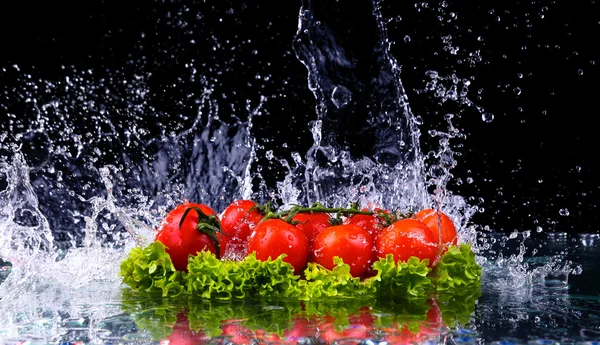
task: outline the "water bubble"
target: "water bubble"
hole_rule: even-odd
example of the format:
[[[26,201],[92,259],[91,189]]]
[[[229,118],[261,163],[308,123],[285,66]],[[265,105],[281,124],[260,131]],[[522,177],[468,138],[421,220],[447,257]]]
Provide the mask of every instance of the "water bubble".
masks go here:
[[[470,177],[469,176],[466,180],[466,181],[468,184],[472,184],[473,183],[473,179]]]
[[[560,215],[563,216],[569,216],[569,214],[570,214],[568,209],[566,208],[562,209],[560,209],[559,212]]]
[[[482,114],[482,119],[484,122],[489,123],[493,121],[494,119],[494,115],[492,113],[486,112]]]
[[[543,230],[543,228],[539,226],[536,227],[536,232],[541,233]]]
[[[514,88],[513,90],[518,97],[521,93],[522,91],[522,90],[518,87]]]
[[[582,69],[578,69],[578,75],[581,75],[579,76],[583,75],[583,70]]]
[[[339,108],[345,107],[352,99],[352,94],[347,88],[342,85],[338,85],[333,89],[331,97],[331,100],[336,107]]]

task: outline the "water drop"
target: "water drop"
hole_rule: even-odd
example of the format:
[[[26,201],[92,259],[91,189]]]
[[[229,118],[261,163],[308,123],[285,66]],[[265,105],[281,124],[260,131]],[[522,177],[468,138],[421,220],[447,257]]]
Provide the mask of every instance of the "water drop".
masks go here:
[[[569,216],[569,212],[567,208],[563,208],[565,209],[560,209],[559,212],[560,215],[563,216]]]
[[[473,179],[470,177],[469,176],[466,180],[466,181],[468,184],[472,184],[473,183]]]
[[[539,226],[536,227],[536,232],[541,233],[543,230],[543,228]]]
[[[345,87],[341,85],[338,85],[333,89],[331,97],[331,100],[333,103],[337,108],[341,108],[345,106],[351,101],[352,97],[352,93]]]
[[[522,91],[522,90],[518,87],[514,88],[513,90],[518,97],[521,93]]]
[[[265,156],[268,160],[272,160],[274,158],[274,154],[272,150],[268,150],[265,154]]]
[[[492,113],[486,112],[482,114],[482,119],[484,122],[489,123],[493,121],[494,119],[494,115]]]
[[[578,75],[581,75],[579,76],[583,75],[583,70],[582,69],[578,69]]]

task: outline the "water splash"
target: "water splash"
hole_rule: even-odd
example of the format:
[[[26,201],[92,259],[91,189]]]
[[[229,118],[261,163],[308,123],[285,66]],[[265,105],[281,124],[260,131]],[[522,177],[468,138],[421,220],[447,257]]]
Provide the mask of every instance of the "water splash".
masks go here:
[[[307,2],[302,5],[293,47],[298,59],[308,70],[308,86],[316,99],[315,119],[307,125],[314,142],[307,152],[294,152],[288,157],[265,152],[252,133],[255,118],[267,113],[265,108],[270,99],[261,94],[245,103],[243,120],[229,113],[226,95],[217,93],[219,81],[199,74],[195,62],[186,67],[177,81],[196,84],[196,91],[177,100],[192,112],[170,114],[152,105],[148,95],[160,93],[151,86],[152,73],[141,67],[131,74],[120,70],[100,71],[71,69],[63,79],[39,80],[16,68],[20,85],[5,92],[7,99],[19,100],[3,109],[9,120],[0,124],[0,153],[0,257],[13,263],[12,272],[0,287],[0,307],[0,324],[14,326],[15,334],[37,322],[44,325],[30,332],[34,338],[59,339],[66,320],[89,319],[88,326],[120,311],[108,308],[95,310],[84,305],[105,304],[118,298],[118,264],[131,246],[152,241],[157,224],[169,208],[184,199],[207,203],[219,211],[234,198],[263,199],[279,198],[283,205],[320,201],[332,206],[357,201],[362,205],[408,210],[434,206],[443,208],[457,224],[462,242],[472,242],[486,273],[483,283],[488,292],[508,300],[531,301],[539,284],[567,285],[569,275],[579,273],[578,267],[556,255],[539,264],[526,263],[527,237],[525,232],[495,240],[469,222],[473,213],[484,211],[448,189],[457,160],[454,143],[466,138],[456,124],[463,112],[443,112],[444,126],[426,132],[437,140],[437,146],[423,155],[419,136],[424,119],[412,111],[401,75],[401,68],[391,52],[392,42],[388,36],[389,19],[384,13],[381,0],[371,2],[372,55],[362,60],[340,41],[344,39],[327,25],[327,16]],[[469,95],[471,78],[428,70],[425,74],[429,79],[420,91],[432,95],[442,104],[472,108],[485,121],[491,121],[494,115],[472,102]],[[265,183],[260,161],[279,162],[284,176],[272,187]],[[453,43],[451,34],[442,36],[443,50],[454,57],[464,53]],[[478,52],[466,52],[468,64],[477,64],[482,58]],[[507,255],[506,246],[517,245],[517,254]]]
[[[310,124],[314,142],[302,162],[294,158],[296,169],[293,174],[304,182],[300,189],[300,198],[307,203],[319,201],[334,205],[346,204],[348,200],[357,201],[363,205],[377,205],[405,210],[422,208],[431,203],[424,184],[424,167],[420,152],[418,124],[408,104],[408,99],[400,78],[400,68],[390,52],[390,45],[379,2],[373,2],[373,9],[376,44],[373,48],[373,58],[358,62],[353,51],[347,51],[338,42],[338,38],[313,9],[310,2],[305,2],[300,10],[298,29],[293,44],[296,55],[308,70],[308,86],[315,98],[317,119]],[[378,73],[374,76],[364,70],[374,70]],[[366,74],[370,76],[365,80],[358,76]]]

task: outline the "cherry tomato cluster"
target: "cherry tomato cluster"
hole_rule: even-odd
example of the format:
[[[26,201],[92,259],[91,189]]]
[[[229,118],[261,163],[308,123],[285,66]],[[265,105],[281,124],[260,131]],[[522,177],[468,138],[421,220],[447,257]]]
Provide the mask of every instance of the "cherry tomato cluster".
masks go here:
[[[355,277],[365,277],[372,273],[371,265],[376,260],[392,253],[396,261],[406,261],[412,256],[428,260],[432,267],[441,253],[450,245],[456,245],[457,239],[455,226],[450,218],[439,210],[425,209],[408,216],[381,209],[335,208],[326,208],[319,204],[308,207],[295,206],[289,210],[277,213],[272,212],[268,204],[262,206],[250,200],[235,200],[219,215],[207,205],[187,202],[178,206],[169,213],[159,227],[156,239],[165,245],[176,269],[186,271],[189,256],[206,250],[223,259],[240,260],[254,251],[258,260],[274,259],[286,253],[284,260],[294,267],[296,274],[301,274],[308,262],[315,262],[328,269],[335,268],[334,257],[338,257],[350,266],[350,274]]]

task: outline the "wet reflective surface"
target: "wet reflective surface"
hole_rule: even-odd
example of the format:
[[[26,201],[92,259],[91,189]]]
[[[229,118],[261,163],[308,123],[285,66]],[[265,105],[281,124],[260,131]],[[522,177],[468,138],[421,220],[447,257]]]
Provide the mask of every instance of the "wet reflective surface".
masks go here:
[[[600,270],[600,236],[587,234],[575,235],[556,233],[529,238],[524,242],[527,249],[538,248],[536,255],[524,254],[522,265],[527,268],[521,273],[505,267],[489,253],[484,255],[484,276],[481,291],[467,291],[450,296],[431,296],[426,299],[399,298],[387,301],[332,300],[301,303],[297,301],[267,301],[249,300],[229,302],[197,300],[169,300],[136,295],[120,286],[106,283],[88,284],[69,292],[77,296],[79,315],[75,318],[66,311],[48,309],[45,314],[43,302],[36,305],[43,317],[29,320],[30,313],[17,314],[13,324],[3,325],[0,331],[0,344],[28,343],[33,344],[81,343],[90,344],[141,344],[150,343],[189,344],[242,344],[257,343],[308,344],[449,343],[542,344],[596,344],[600,339],[600,291],[597,287]],[[488,234],[488,239],[503,248],[503,257],[518,253],[521,241],[517,239],[502,240],[504,234]],[[562,263],[571,261],[576,270],[562,274],[555,266],[543,276],[538,269],[549,265],[559,255]],[[45,292],[60,295],[62,284],[47,282]],[[4,276],[11,268],[4,267]]]

